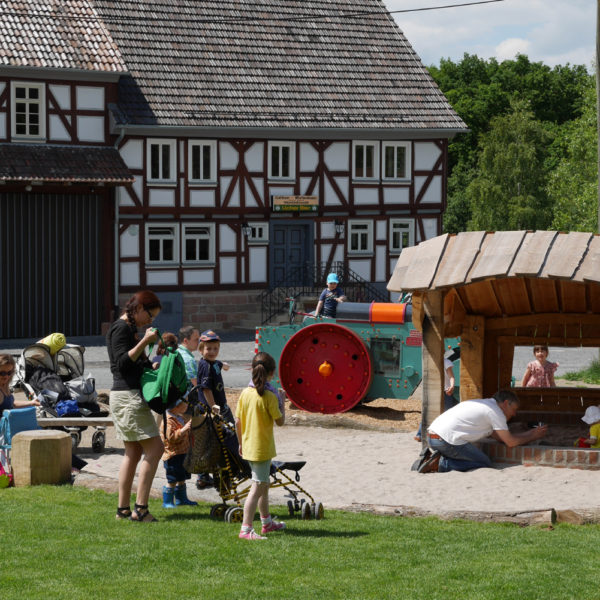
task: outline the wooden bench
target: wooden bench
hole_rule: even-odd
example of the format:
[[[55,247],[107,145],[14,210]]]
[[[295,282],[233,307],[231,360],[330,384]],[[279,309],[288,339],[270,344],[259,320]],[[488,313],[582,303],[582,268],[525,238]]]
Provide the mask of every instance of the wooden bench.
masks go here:
[[[576,424],[581,422],[581,418],[589,406],[600,404],[600,388],[562,387],[552,388],[513,388],[520,401],[519,411],[516,417],[517,421],[526,421],[539,420],[549,423]]]

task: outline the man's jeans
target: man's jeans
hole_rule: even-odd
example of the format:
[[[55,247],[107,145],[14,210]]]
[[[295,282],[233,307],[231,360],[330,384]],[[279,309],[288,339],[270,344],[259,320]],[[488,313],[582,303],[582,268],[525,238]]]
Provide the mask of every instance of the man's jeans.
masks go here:
[[[492,467],[492,463],[488,456],[471,443],[467,443],[463,445],[456,445],[450,444],[443,440],[429,437],[428,440],[431,448],[440,452],[442,456],[439,463],[438,472],[459,471],[463,472],[485,467],[489,468]]]

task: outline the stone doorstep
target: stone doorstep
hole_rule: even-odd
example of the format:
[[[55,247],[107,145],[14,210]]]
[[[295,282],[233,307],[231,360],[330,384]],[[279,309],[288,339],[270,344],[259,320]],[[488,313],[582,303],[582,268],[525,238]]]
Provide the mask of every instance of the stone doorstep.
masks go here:
[[[600,470],[600,449],[535,445],[528,445],[509,448],[503,444],[493,441],[481,443],[481,448],[495,463],[512,464],[521,464],[525,466],[545,466],[559,468],[566,468],[592,470]]]

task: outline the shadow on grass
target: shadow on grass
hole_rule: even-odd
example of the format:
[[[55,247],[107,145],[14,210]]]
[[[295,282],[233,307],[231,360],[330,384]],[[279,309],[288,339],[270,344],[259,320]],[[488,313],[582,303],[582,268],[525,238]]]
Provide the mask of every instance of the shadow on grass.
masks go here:
[[[215,521],[215,519],[211,518],[209,514],[203,513],[199,513],[190,512],[186,513],[167,513],[169,514],[162,513],[159,517],[161,521],[193,521],[204,520]]]
[[[352,538],[361,537],[369,535],[369,532],[363,531],[334,531],[323,529],[296,529],[292,527],[286,527],[285,531],[282,535],[295,537],[336,538]]]

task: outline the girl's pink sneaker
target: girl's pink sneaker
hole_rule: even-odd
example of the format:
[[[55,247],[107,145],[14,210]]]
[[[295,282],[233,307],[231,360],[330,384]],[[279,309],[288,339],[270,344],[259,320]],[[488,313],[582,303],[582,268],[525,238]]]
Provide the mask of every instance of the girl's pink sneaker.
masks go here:
[[[251,531],[240,531],[239,536],[240,539],[257,540],[263,540],[267,539],[267,538],[256,533],[257,532],[253,529],[249,530]]]
[[[279,531],[280,530],[285,529],[286,526],[284,522],[280,522],[273,520],[272,520],[267,524],[263,525],[262,528],[261,533],[264,534],[275,531]]]

